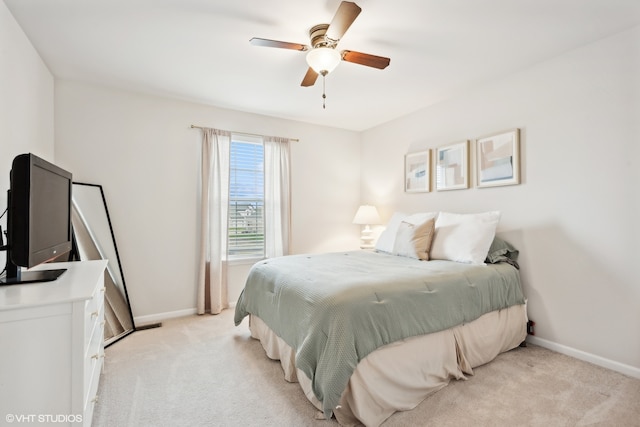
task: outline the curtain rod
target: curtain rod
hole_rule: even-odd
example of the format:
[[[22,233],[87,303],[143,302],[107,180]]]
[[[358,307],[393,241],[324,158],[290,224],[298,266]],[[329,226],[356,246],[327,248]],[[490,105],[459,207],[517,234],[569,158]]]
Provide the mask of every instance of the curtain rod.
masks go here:
[[[265,135],[252,134],[244,132],[234,131],[229,131],[232,133],[242,134],[252,136],[262,137]],[[189,128],[206,129],[206,127],[205,127],[194,125],[193,124],[189,126],[191,127]],[[290,138],[286,138],[290,141],[295,142],[299,142],[299,139]]]

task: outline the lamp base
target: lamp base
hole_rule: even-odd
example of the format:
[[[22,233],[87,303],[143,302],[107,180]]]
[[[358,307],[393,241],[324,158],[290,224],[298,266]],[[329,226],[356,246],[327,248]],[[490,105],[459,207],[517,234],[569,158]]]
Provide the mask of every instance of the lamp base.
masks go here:
[[[360,248],[363,249],[367,250],[372,249],[374,248],[373,241],[372,230],[369,225],[366,225],[364,229],[362,230],[361,235],[361,243]]]

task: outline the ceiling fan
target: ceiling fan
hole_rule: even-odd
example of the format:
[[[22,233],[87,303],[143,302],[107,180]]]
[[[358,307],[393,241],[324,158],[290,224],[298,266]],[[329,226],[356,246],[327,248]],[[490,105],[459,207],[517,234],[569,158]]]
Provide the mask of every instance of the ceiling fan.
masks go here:
[[[303,87],[313,86],[319,75],[325,76],[334,70],[341,61],[345,61],[380,69],[386,68],[390,63],[389,58],[348,50],[337,51],[336,48],[340,40],[361,12],[361,8],[353,2],[342,1],[330,24],[318,24],[309,29],[310,45],[259,38],[255,37],[249,40],[252,45],[259,46],[289,49],[308,52],[306,58],[309,68],[301,83]],[[327,98],[323,92],[323,99]]]

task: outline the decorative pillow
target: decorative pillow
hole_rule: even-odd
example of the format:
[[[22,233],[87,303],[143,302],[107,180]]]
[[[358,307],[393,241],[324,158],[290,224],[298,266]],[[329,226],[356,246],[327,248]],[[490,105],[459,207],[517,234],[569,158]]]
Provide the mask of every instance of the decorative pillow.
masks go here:
[[[422,223],[430,219],[435,219],[439,213],[435,212],[423,213],[418,213],[410,215],[398,212],[395,212],[389,220],[385,229],[380,235],[375,245],[376,250],[381,252],[394,253],[394,245],[399,226],[402,221],[412,224],[417,224]]]
[[[504,262],[511,264],[516,268],[520,268],[517,262],[519,251],[509,243],[497,236],[496,235],[489,249],[485,262],[493,264]]]
[[[435,228],[435,219],[432,218],[420,224],[415,224],[405,221],[401,221],[398,228],[394,244],[394,249],[392,253],[395,255],[419,259],[420,260],[429,260],[429,252]]]
[[[475,214],[460,214],[441,212],[438,216],[435,226],[435,233],[430,254],[431,259],[440,259],[473,264],[483,264],[489,251],[490,246],[494,239],[496,230],[500,217],[500,211],[492,211]]]

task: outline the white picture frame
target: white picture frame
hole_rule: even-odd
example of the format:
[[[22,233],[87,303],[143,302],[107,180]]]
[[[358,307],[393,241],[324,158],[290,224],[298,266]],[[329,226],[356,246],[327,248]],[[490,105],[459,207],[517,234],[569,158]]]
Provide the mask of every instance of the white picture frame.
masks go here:
[[[509,130],[489,135],[476,140],[476,182],[478,188],[493,187],[499,186],[516,185],[520,183],[520,143],[519,128]]]
[[[469,188],[469,139],[459,142],[436,148],[436,178],[435,182],[437,191],[443,191],[463,189]]]
[[[431,175],[431,150],[425,150],[420,152],[410,153],[405,155],[405,167],[404,190],[408,193],[412,193],[429,192],[431,185],[430,179]]]

